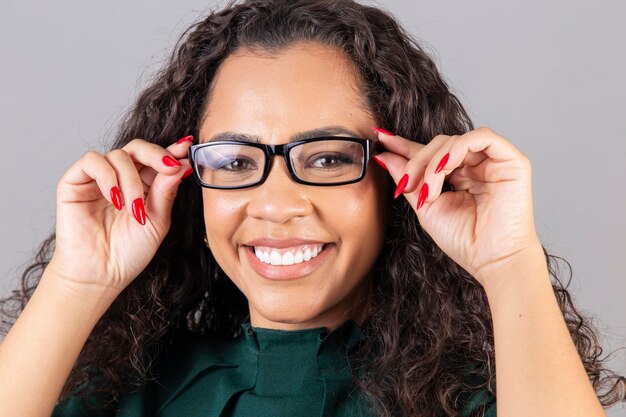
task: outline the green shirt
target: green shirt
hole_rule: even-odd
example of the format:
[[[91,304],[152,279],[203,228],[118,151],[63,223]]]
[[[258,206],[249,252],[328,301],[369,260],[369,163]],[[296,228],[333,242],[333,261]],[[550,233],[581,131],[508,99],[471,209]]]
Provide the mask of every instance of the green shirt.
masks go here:
[[[318,416],[355,417],[369,417],[365,401],[353,382],[348,356],[358,345],[362,338],[361,328],[354,320],[347,320],[330,334],[322,327],[299,330],[281,330],[252,327],[249,322],[241,324],[244,333],[234,340],[218,338],[208,339],[188,331],[185,337],[173,345],[167,359],[160,365],[156,380],[151,380],[139,390],[122,396],[117,413],[106,413],[84,409],[75,397],[55,407],[52,417],[135,417],[160,416],[270,417]],[[482,390],[467,400],[461,415],[469,417],[484,403],[487,407],[486,417],[495,417],[495,399]]]

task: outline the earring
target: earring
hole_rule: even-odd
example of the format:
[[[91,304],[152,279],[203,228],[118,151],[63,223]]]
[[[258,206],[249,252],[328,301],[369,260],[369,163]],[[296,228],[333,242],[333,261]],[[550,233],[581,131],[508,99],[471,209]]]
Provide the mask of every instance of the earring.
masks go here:
[[[204,241],[207,247],[209,247],[209,243],[208,242],[207,237],[205,234]]]

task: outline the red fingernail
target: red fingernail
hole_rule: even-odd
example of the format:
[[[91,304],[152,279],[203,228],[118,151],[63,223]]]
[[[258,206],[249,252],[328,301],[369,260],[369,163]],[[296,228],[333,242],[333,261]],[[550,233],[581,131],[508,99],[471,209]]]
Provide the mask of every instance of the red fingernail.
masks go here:
[[[193,170],[192,168],[189,168],[181,178],[181,181],[187,177],[192,174]]]
[[[449,153],[446,153],[439,163],[435,171],[435,174],[439,173],[445,166],[447,163],[449,159]]]
[[[166,155],[162,159],[165,165],[172,167],[177,166],[182,166],[182,164],[176,160]]]
[[[404,174],[404,175],[400,180],[398,184],[394,195],[394,199],[396,198],[403,192],[407,185],[409,179],[408,174]]]
[[[144,204],[142,198],[138,198],[134,200],[132,204],[132,208],[133,214],[135,218],[141,225],[145,225],[146,217]]]
[[[421,208],[425,201],[428,196],[428,184],[424,183],[420,191],[417,204],[417,209]]]
[[[373,130],[376,131],[380,132],[387,135],[394,136],[396,135],[393,133],[378,127],[372,127]]]
[[[378,164],[383,168],[388,171],[388,169],[381,159],[380,159],[378,155],[376,155],[373,157]]]
[[[179,144],[183,142],[188,140],[189,141],[193,142],[193,135],[189,135],[180,139],[175,143],[178,144]]]
[[[113,186],[111,189],[110,194],[111,199],[114,205],[118,210],[122,210],[122,204],[120,192],[117,186]]]

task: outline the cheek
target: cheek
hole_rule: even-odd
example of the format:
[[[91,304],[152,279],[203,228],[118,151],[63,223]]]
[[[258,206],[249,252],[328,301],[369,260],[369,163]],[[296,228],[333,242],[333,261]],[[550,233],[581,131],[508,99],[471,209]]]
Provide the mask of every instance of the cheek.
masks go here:
[[[363,182],[361,187],[348,188],[340,194],[340,201],[336,201],[329,216],[330,222],[340,237],[345,250],[358,257],[357,262],[373,255],[379,250],[384,231],[384,207],[381,203],[381,193],[374,182]]]
[[[225,198],[224,193],[217,193],[212,190],[203,190],[203,207],[205,223],[214,227],[218,230],[221,230],[220,222],[224,221],[228,221],[240,215],[240,206],[234,198]]]
[[[213,192],[212,190],[205,190],[203,193],[203,213],[207,236],[211,249],[217,257],[216,252],[220,252],[228,249],[227,246],[232,246],[232,238],[238,224],[241,224],[241,209],[239,204],[231,198],[224,198],[222,194]]]

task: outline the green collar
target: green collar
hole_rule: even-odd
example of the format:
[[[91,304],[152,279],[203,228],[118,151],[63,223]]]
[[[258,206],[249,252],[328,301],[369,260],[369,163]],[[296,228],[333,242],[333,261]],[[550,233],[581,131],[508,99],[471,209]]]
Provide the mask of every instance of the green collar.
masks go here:
[[[281,330],[252,327],[248,320],[240,325],[244,333],[235,339],[229,339],[214,337],[210,339],[195,333],[187,332],[171,346],[172,350],[165,360],[161,369],[162,390],[159,395],[163,401],[159,409],[165,408],[182,393],[201,381],[203,374],[217,368],[231,368],[229,379],[231,386],[235,391],[253,390],[260,396],[288,396],[315,384],[325,386],[329,389],[328,384],[349,384],[352,379],[352,370],[348,357],[362,339],[363,334],[357,322],[349,318],[330,333],[323,327],[319,327],[299,330]]]

